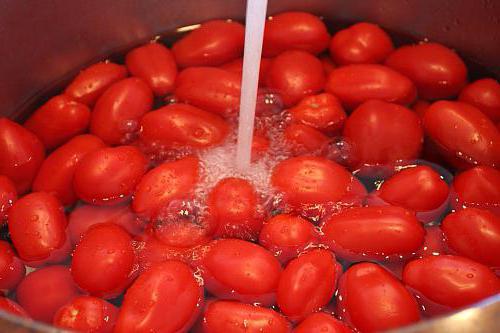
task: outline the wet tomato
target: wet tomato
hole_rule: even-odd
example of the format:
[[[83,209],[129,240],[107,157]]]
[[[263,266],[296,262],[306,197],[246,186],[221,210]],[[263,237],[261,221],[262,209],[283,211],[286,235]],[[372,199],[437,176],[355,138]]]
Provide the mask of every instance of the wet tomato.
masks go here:
[[[412,106],[412,109],[422,120],[430,105],[430,103],[424,100],[418,99]]]
[[[353,331],[345,324],[341,321],[330,315],[326,313],[318,312],[320,313],[315,313],[308,316],[293,330],[293,333],[352,333]]]
[[[296,155],[300,155],[302,153],[308,153],[320,151],[328,145],[330,138],[318,130],[310,126],[301,124],[291,124],[287,126],[284,132],[284,138],[286,142],[291,148],[291,149]]]
[[[239,58],[232,61],[226,63],[221,66],[220,67],[220,68],[236,73],[241,77],[243,70],[243,58]],[[264,83],[271,64],[273,59],[269,58],[261,58],[259,70],[259,84],[263,84]]]
[[[485,78],[473,82],[464,87],[460,93],[459,98],[460,101],[468,103],[478,108],[494,122],[500,122],[500,84],[496,79]]]
[[[6,176],[0,175],[0,227],[5,222],[8,216],[8,211],[17,199],[17,191],[14,183]]]
[[[460,209],[464,207],[475,207],[483,209],[488,209],[499,215],[500,213],[500,171],[490,167],[482,166],[478,166],[458,174],[453,181],[453,195],[455,200],[452,201],[452,205],[454,209]]]
[[[3,311],[11,314],[16,316],[29,318],[29,316],[23,308],[17,303],[10,299],[0,296],[0,311]]]
[[[10,244],[4,241],[0,241],[0,290],[6,290],[8,291],[14,289],[23,278],[24,278],[26,270],[24,265],[21,261],[15,254]]]

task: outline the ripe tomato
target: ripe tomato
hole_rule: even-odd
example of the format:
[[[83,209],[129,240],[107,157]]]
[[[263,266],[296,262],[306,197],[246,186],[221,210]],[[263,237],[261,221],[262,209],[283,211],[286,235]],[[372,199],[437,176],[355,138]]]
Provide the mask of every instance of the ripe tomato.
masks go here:
[[[241,77],[243,70],[243,58],[238,58],[234,60],[223,64],[220,68],[236,73]],[[271,64],[273,59],[267,58],[261,58],[259,70],[259,85],[264,83]]]
[[[73,185],[76,193],[79,198],[89,203],[100,205],[111,204],[124,201],[129,196],[130,196],[146,171],[148,162],[140,150],[132,146],[121,146],[110,148],[104,148],[88,153],[78,164],[74,173]]]
[[[459,98],[460,101],[470,104],[478,108],[494,122],[500,122],[500,84],[497,80],[489,78],[485,78],[473,82],[464,87],[460,93]]]
[[[500,200],[500,171],[491,167],[479,166],[470,169],[459,174],[454,178],[453,185],[453,194],[455,197],[452,206],[455,209],[460,209],[465,206],[470,207],[475,207],[483,209],[488,209],[497,214],[500,214],[499,206]]]
[[[220,298],[238,300],[243,302],[252,303],[258,302],[265,306],[273,305],[276,291],[282,269],[278,260],[269,252],[260,246],[250,242],[236,239],[222,239],[216,241],[211,244],[207,254],[201,261],[202,272],[205,284],[205,288],[212,294]]]
[[[291,124],[286,127],[284,134],[284,138],[290,147],[294,154],[299,155],[303,153],[307,153],[316,152],[322,150],[330,142],[330,138],[318,130],[310,126],[301,124]]]
[[[419,117],[419,118],[423,119],[424,116],[428,109],[430,105],[430,103],[424,100],[419,99],[413,104],[412,109]]]
[[[348,324],[362,332],[369,332],[382,331],[407,325],[417,321],[420,319],[419,307],[416,301],[407,289],[393,275],[377,264],[371,263],[360,263],[352,266],[343,274],[339,281],[338,312],[342,319],[345,319]]]
[[[44,191],[54,194],[60,200],[63,205],[70,205],[75,203],[78,199],[73,188],[73,178],[77,167],[80,161],[89,153],[106,147],[102,140],[95,136],[86,134],[75,137],[62,146],[57,149],[48,156],[43,162],[33,183],[33,191]]]
[[[322,55],[324,56],[320,56],[319,58],[322,63],[323,67],[326,77],[328,77],[331,72],[336,68],[336,66],[333,62],[331,58],[327,55]]]
[[[53,325],[64,329],[77,331],[99,333],[112,333],[113,329],[118,313],[118,309],[114,305],[99,298],[88,296],[79,296],[74,298],[68,303],[61,307],[55,314],[53,321]]]
[[[26,270],[24,265],[21,261],[15,254],[9,243],[4,241],[0,241],[0,290],[6,290],[8,291],[14,289],[23,278],[24,278]]]
[[[29,316],[23,308],[17,303],[12,300],[5,297],[0,296],[0,311],[3,311],[11,314],[16,316],[29,318]]]
[[[318,312],[320,313],[314,313],[306,317],[293,331],[293,333],[352,333],[353,331],[345,324],[341,321],[330,315],[326,313]]]
[[[92,113],[90,127],[90,132],[101,138],[106,144],[113,145],[123,144],[129,141],[138,130],[138,121],[147,111],[151,110],[153,99],[153,94],[150,87],[140,78],[127,78],[111,85],[98,99]]]
[[[304,51],[286,51],[273,59],[266,77],[266,86],[279,94],[282,98],[283,102],[286,107],[290,107],[300,101],[303,97],[320,92],[324,88],[325,82],[325,76],[322,65],[318,58]]]
[[[55,314],[60,307],[66,304],[72,299],[79,294],[78,289],[71,276],[70,270],[66,267],[62,266],[48,266],[32,272],[23,279],[16,290],[16,296],[19,303],[33,319],[45,322],[51,324]]]
[[[195,277],[193,272],[186,264],[176,261],[167,261],[154,266],[140,276],[126,292],[114,331],[118,333],[131,331],[139,333],[144,332],[187,332],[198,316],[203,300],[203,289]]]
[[[329,48],[331,56],[335,63],[342,65],[370,63],[379,63],[384,61],[394,49],[392,41],[389,35],[376,24],[361,22],[339,31],[332,37]]]
[[[96,101],[109,86],[118,81],[124,79],[127,75],[126,67],[121,65],[106,61],[107,62],[101,62],[91,65],[80,72],[66,88],[64,93],[75,101],[85,104],[92,107]]]
[[[13,204],[14,204],[17,199],[17,193],[15,185],[7,176],[0,175],[0,226],[2,226],[7,219],[8,215],[8,211]]]
[[[350,65],[337,68],[331,72],[327,80],[325,90],[339,98],[343,105],[349,109],[353,109],[367,100],[374,99],[405,105],[410,103],[416,98],[416,89],[413,83],[406,77],[386,66],[375,64],[360,64],[356,65]]]
[[[45,156],[44,146],[40,140],[31,132],[20,125],[6,118],[0,118],[0,173],[8,177],[15,185],[19,195],[26,193],[29,189],[34,178]]]
[[[263,134],[254,132],[252,143],[252,161],[256,161],[268,152],[270,145],[270,140]]]
[[[417,253],[419,257],[434,256],[442,254],[448,254],[448,249],[446,245],[443,233],[441,230],[439,225],[434,225],[432,226],[426,226],[425,229],[426,235],[425,233],[424,243],[421,249]]]

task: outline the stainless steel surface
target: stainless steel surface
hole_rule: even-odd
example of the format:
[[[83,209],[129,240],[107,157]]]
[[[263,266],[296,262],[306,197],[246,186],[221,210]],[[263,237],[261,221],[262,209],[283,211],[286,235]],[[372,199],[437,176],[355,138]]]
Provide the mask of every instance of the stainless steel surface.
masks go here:
[[[185,0],[181,1],[161,0],[0,0],[0,115],[16,118],[30,109],[38,96],[63,78],[67,78],[83,66],[154,35],[185,25],[221,17],[243,19],[245,0]],[[286,10],[304,10],[323,16],[328,19],[350,22],[363,20],[375,22],[392,31],[440,42],[455,48],[467,58],[486,66],[500,78],[500,1],[487,0],[275,0],[269,0],[269,10],[271,14]],[[398,331],[403,333],[430,332],[500,332],[500,295],[472,308],[443,319],[429,321]],[[48,326],[38,325],[29,327],[27,323],[0,313],[0,332],[41,332]]]

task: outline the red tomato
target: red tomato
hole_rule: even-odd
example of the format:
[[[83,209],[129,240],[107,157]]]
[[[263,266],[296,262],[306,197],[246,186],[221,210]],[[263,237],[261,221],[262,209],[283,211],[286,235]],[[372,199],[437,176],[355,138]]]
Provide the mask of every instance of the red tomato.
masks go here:
[[[405,107],[395,104],[377,100],[369,100],[358,107],[354,111],[348,118],[345,123],[343,133],[346,140],[353,145],[352,167],[359,167],[363,165],[384,164],[392,164],[400,160],[412,160],[418,157],[422,148],[423,138],[423,130],[419,119],[415,114]]]
[[[324,22],[318,17],[309,13],[303,12],[286,12],[272,16],[268,19],[265,26],[263,46],[263,52],[264,56],[269,57],[275,56],[287,50],[300,50],[316,54],[320,53],[327,48],[330,36]]]
[[[340,317],[345,318],[347,323],[351,325],[361,332],[369,332],[382,331],[407,325],[415,322],[420,319],[419,307],[416,301],[400,281],[396,279],[393,275],[377,264],[371,263],[359,263],[349,268],[341,277],[339,283],[338,308]]]
[[[103,141],[94,135],[84,135],[76,136],[65,144],[54,151],[45,159],[41,166],[33,183],[33,191],[44,191],[54,194],[60,200],[63,205],[70,205],[75,203],[78,199],[73,188],[73,178],[77,167],[80,161],[89,153],[105,147]]]
[[[110,223],[103,223],[92,226],[83,236],[73,252],[73,259],[71,265],[71,272],[74,279],[79,287],[94,296],[105,298],[112,298],[122,293],[134,278],[136,267],[136,259],[132,243],[132,238],[124,229],[117,225]]]
[[[13,204],[14,204],[17,199],[17,193],[15,185],[7,176],[0,175],[0,226],[4,224],[7,219],[8,215],[8,211]]]
[[[320,313],[322,312],[312,314],[305,318],[293,331],[293,333],[352,333],[353,331],[341,321],[326,313]]]
[[[367,100],[374,99],[405,105],[410,103],[416,98],[416,89],[413,83],[406,77],[386,66],[375,64],[359,64],[340,67],[331,72],[326,83],[325,90],[339,98],[342,103],[346,108],[353,109]]]
[[[270,141],[265,135],[258,133],[254,133],[252,143],[252,161],[256,161],[257,160],[261,157],[268,152],[270,145]]]
[[[28,314],[26,312],[19,304],[15,302],[10,299],[0,296],[0,311],[3,311],[11,314],[16,316],[29,318]]]
[[[471,207],[475,207],[483,209],[488,209],[500,215],[499,207],[500,199],[500,171],[490,167],[483,166],[479,166],[470,169],[459,174],[454,178],[453,185],[455,200],[451,202],[454,209],[460,209],[464,206]]]
[[[423,123],[426,133],[441,149],[445,155],[451,158],[454,165],[460,167],[464,164],[500,166],[500,131],[496,128],[495,124],[480,111],[476,108],[465,103],[448,101],[439,101],[432,104],[424,115]]]
[[[56,313],[53,320],[53,325],[65,329],[75,331],[99,333],[112,333],[113,329],[118,313],[118,309],[112,304],[96,297],[88,296],[80,296],[74,298],[68,303],[61,307]]]
[[[500,217],[488,211],[475,208],[469,208],[449,214],[443,221],[441,227],[444,233],[448,246],[457,253],[489,266],[496,267],[500,267],[500,231]]]
[[[15,254],[9,243],[4,241],[0,241],[0,290],[13,290],[24,277],[26,270],[24,265],[21,261]]]
[[[167,261],[154,266],[140,276],[126,292],[114,331],[115,333],[128,332],[166,332],[187,332],[198,316],[203,300],[203,289],[195,277],[193,272],[186,264],[176,261]]]
[[[66,88],[64,93],[76,101],[90,106],[94,105],[96,101],[109,86],[118,81],[124,79],[127,75],[127,71],[125,66],[115,64],[111,62],[99,62],[88,67],[81,71],[75,78]]]
[[[196,67],[183,70],[178,76],[174,93],[178,99],[208,111],[224,115],[228,115],[235,114],[239,107],[241,83],[241,77],[236,73],[219,68],[209,67]]]
[[[89,203],[100,205],[122,202],[129,196],[130,196],[146,171],[148,162],[140,150],[132,146],[120,146],[111,148],[104,148],[88,153],[78,164],[74,173],[73,185],[76,193],[79,198]]]
[[[413,104],[412,109],[422,120],[424,116],[428,109],[430,105],[430,103],[424,100],[420,100],[420,99]]]
[[[218,333],[222,332],[227,333],[287,333],[291,332],[291,324],[282,316],[273,310],[258,306],[230,301],[219,300],[214,302],[209,303],[205,310],[201,326],[202,326],[201,332],[206,333]]]
[[[90,109],[84,104],[75,101],[65,95],[57,95],[51,99],[33,113],[24,124],[26,128],[36,134],[45,146],[47,150],[53,149],[63,144],[76,135],[84,133],[89,125],[90,119]]]
[[[425,227],[425,233],[424,243],[421,249],[417,253],[419,257],[434,256],[442,254],[447,254],[448,252],[445,241],[443,233],[441,230],[439,225],[435,225],[433,226],[429,226]]]
[[[464,87],[460,93],[459,98],[460,101],[468,103],[478,108],[494,122],[500,122],[500,84],[497,80],[489,78],[485,78],[473,82]]]
[[[303,97],[320,92],[324,88],[325,82],[325,76],[321,62],[318,58],[304,51],[286,51],[273,59],[266,77],[266,86],[280,94],[282,98],[283,102],[286,107],[290,107],[300,101]]]
[[[212,294],[220,298],[237,300],[249,303],[260,303],[265,306],[273,305],[278,284],[282,269],[280,264],[276,258],[269,252],[260,246],[250,242],[236,239],[222,239],[212,243],[206,255],[201,261],[202,272],[205,284],[205,288]]]
[[[392,41],[389,35],[376,24],[361,22],[339,31],[332,37],[329,48],[331,56],[335,62],[340,65],[371,63],[379,63],[385,60],[394,49]]]
[[[284,138],[287,143],[291,146],[291,150],[297,155],[300,155],[304,153],[319,151],[325,147],[330,142],[330,138],[318,130],[310,126],[301,124],[291,124],[286,127],[284,134]]]
[[[19,285],[16,291],[16,296],[19,303],[33,319],[45,322],[51,324],[55,314],[59,308],[78,295],[79,291],[73,280],[69,268],[62,266],[48,266],[32,272],[25,277]]]
[[[500,281],[488,267],[466,258],[457,256],[447,255],[442,255],[438,256],[432,256],[412,261],[405,266],[403,273],[403,282],[431,301],[455,309],[474,303],[482,299],[500,292]]]
[[[321,249],[316,249],[301,255],[297,258],[289,262],[281,275],[278,286],[277,295],[277,303],[282,312],[292,320],[300,320],[310,314],[319,310],[330,302],[335,290],[338,276],[336,271],[341,269],[334,256],[331,252]]]
[[[188,157],[172,162],[166,162],[146,173],[137,186],[132,204],[132,208],[135,213],[146,216],[151,217],[157,214],[161,208],[165,207],[173,200],[187,197],[193,190],[199,178],[199,160],[195,157]]]
[[[125,61],[127,67],[131,75],[141,78],[149,85],[155,95],[162,96],[167,94],[173,91],[176,75],[177,77],[177,66],[172,52],[160,43],[149,43],[147,44],[136,48],[127,53]]]
[[[319,58],[322,63],[323,67],[326,77],[328,77],[331,72],[336,68],[336,66],[333,62],[331,58],[327,55],[322,55],[324,56],[320,56]]]
[[[92,113],[90,127],[91,133],[96,135],[102,139],[106,144],[115,145],[130,141],[134,134],[139,130],[138,121],[147,111],[151,110],[153,99],[153,94],[150,87],[141,79],[137,78],[127,78],[111,85],[98,99]]]
[[[243,58],[238,58],[234,60],[226,63],[221,66],[220,67],[220,68],[239,74],[241,78],[241,76],[243,71]],[[264,83],[271,64],[272,63],[272,59],[268,58],[261,58],[259,70],[259,84],[263,84]]]
[[[352,260],[380,259],[410,255],[423,245],[425,231],[413,212],[400,207],[390,206],[381,206],[379,207],[357,207],[342,211],[340,214],[329,217],[322,227],[323,234],[322,239],[338,256]]]
[[[386,65],[400,72],[410,78],[415,84],[418,90],[418,94],[421,98],[430,100],[450,98],[458,94],[461,89],[465,86],[467,78],[467,68],[459,56],[452,50],[440,44],[434,43],[422,43],[415,45],[403,46],[394,51],[386,60]]]
[[[44,146],[40,140],[31,132],[20,125],[6,118],[0,118],[0,173],[10,178],[15,185],[18,194],[23,194],[28,191],[35,176],[45,156]]]

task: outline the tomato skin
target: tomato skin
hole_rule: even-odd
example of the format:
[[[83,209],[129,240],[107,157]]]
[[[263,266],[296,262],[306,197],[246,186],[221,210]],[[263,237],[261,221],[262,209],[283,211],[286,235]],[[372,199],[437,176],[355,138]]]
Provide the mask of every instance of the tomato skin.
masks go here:
[[[45,150],[41,141],[30,131],[18,124],[6,118],[0,118],[0,156],[3,156],[0,160],[0,174],[7,176],[15,185],[19,195],[26,193],[29,189],[34,178],[45,156]]]
[[[282,316],[273,310],[258,306],[231,301],[218,300],[208,304],[204,313],[201,332],[204,333],[217,333],[221,332],[232,333],[287,333],[291,332],[291,324]]]
[[[286,142],[290,145],[293,152],[298,155],[302,153],[312,152],[319,151],[323,148],[330,142],[330,138],[318,130],[310,126],[301,124],[291,124],[286,127],[284,134],[284,138]]]
[[[427,111],[423,119],[423,125],[426,133],[433,141],[439,145],[444,154],[452,158],[451,163],[459,168],[464,164],[475,164],[493,166],[500,166],[500,131],[496,128],[495,124],[480,111],[476,108],[465,103],[448,101],[439,101],[432,104]]]
[[[409,255],[418,250],[424,242],[424,230],[414,213],[401,207],[391,206],[382,206],[378,207],[355,207],[344,211],[327,219],[322,226],[322,239],[339,257],[352,257],[360,260],[373,259],[382,259],[387,256],[402,256]]]
[[[405,284],[422,294],[427,298],[436,303],[455,309],[474,303],[482,299],[500,292],[500,281],[496,276],[488,267],[466,258],[452,255],[435,256],[427,257],[409,262],[405,267],[403,273],[403,280]]]
[[[320,92],[324,88],[325,82],[325,76],[322,65],[319,59],[309,53],[302,51],[295,51],[293,50],[284,52],[272,60],[266,79],[266,86],[274,91],[278,92],[282,98],[283,102],[286,107],[290,107],[300,101],[303,97]]]
[[[370,63],[378,63],[382,62],[393,52],[394,48],[392,41],[388,34],[376,24],[360,22],[337,32],[331,39],[329,48],[330,54],[335,63],[342,65]]]
[[[79,198],[89,203],[100,205],[112,204],[125,201],[128,196],[130,196],[146,171],[148,163],[145,157],[138,148],[131,146],[118,146],[120,147],[104,148],[88,153],[78,164],[74,173],[73,183],[75,192]]]
[[[240,78],[242,76],[243,68],[243,58],[238,58],[234,60],[226,63],[220,66],[220,68],[239,74]],[[271,58],[261,58],[259,70],[259,84],[263,84],[267,76],[272,60]]]
[[[0,311],[3,311],[11,314],[17,316],[22,317],[29,318],[29,316],[23,308],[17,303],[12,300],[5,297],[0,296]]]
[[[23,279],[16,290],[16,296],[19,303],[33,319],[45,322],[51,324],[54,316],[58,309],[79,294],[78,289],[71,276],[70,270],[66,267],[57,265],[55,266],[48,266],[32,272]]]
[[[412,109],[419,117],[419,118],[423,119],[424,116],[428,109],[430,105],[431,104],[427,101],[419,99],[413,104]]]
[[[19,258],[15,255],[14,251],[8,242],[4,241],[0,241],[0,290],[9,290],[14,289],[25,276],[26,270],[24,265]]]
[[[318,312],[320,313],[314,313],[306,317],[293,331],[293,333],[352,333],[353,331],[346,325],[341,321],[326,313]]]
[[[338,312],[343,319],[353,327],[362,332],[369,332],[382,331],[410,324],[419,320],[420,318],[419,308],[417,302],[403,284],[390,273],[380,266],[373,263],[361,263],[353,265],[341,276],[339,283]]]
[[[270,141],[267,136],[264,135],[259,133],[254,133],[252,143],[252,162],[257,160],[267,153],[269,149],[270,145]]]
[[[483,166],[477,166],[459,174],[454,178],[453,185],[453,193],[455,200],[451,202],[454,209],[460,209],[464,206],[484,209],[488,209],[497,214],[500,214],[498,203],[500,202],[500,171],[491,167]]]
[[[395,50],[387,59],[385,63],[388,66],[408,77],[414,82],[417,88],[419,97],[430,100],[450,98],[458,94],[461,89],[465,86],[467,78],[467,69],[465,65],[458,55],[452,50],[438,43],[422,43],[420,44],[403,46]]]
[[[306,12],[284,12],[271,17],[266,21],[264,33],[263,52],[264,57],[271,57],[276,56],[285,51],[292,50],[299,50],[315,54],[322,52],[327,48],[330,37],[325,24],[319,17]]]
[[[331,58],[327,55],[322,55],[324,56],[320,56],[319,58],[322,63],[323,67],[326,77],[328,77],[331,72],[337,67]]]
[[[500,84],[497,80],[489,78],[485,78],[473,82],[464,87],[461,91],[458,100],[472,105],[479,109],[493,121],[498,123],[500,120]]]
[[[203,300],[203,290],[194,276],[194,272],[185,264],[178,261],[167,261],[152,267],[141,275],[126,292],[114,331],[118,333],[123,332],[185,332],[189,330],[199,313]]]
[[[87,332],[104,333],[111,333],[118,314],[118,309],[112,304],[99,298],[88,296],[77,296],[68,303],[61,307],[56,313],[53,320],[53,325],[64,329]]]
[[[14,204],[17,199],[17,191],[14,183],[6,176],[0,175],[0,226],[4,224],[8,216],[8,211],[13,204]]]
[[[108,87],[114,83],[125,78],[127,75],[127,71],[125,66],[120,65],[110,62],[99,62],[88,67],[81,71],[75,78],[66,88],[64,93],[75,101],[85,104],[89,106],[93,106],[97,100]]]
[[[75,137],[51,153],[43,162],[33,182],[33,191],[42,191],[52,193],[60,200],[63,205],[70,205],[75,203],[78,199],[73,188],[73,178],[77,167],[80,161],[89,153],[105,147],[105,144],[96,136],[86,134]]]
[[[90,125],[90,132],[99,137],[108,145],[115,145],[122,144],[128,140],[128,136],[133,135],[138,129],[137,123],[142,116],[152,108],[153,96],[151,89],[142,79],[133,77],[121,80],[113,84],[108,88],[104,92],[97,101],[92,113]]]
[[[423,138],[423,131],[418,117],[408,109],[400,105],[377,100],[370,100],[358,106],[345,122],[343,133],[345,139],[353,145],[352,167],[356,168],[365,164],[371,165],[376,164],[392,164],[398,160],[412,160],[418,157],[422,148]]]

